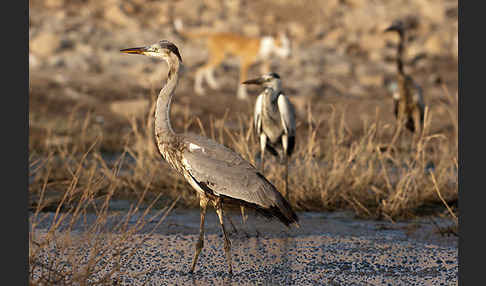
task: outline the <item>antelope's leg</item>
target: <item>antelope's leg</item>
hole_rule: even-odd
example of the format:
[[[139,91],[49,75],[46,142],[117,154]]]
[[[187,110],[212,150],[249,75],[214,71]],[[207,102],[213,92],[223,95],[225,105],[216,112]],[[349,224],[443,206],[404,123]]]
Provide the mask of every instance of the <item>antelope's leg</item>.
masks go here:
[[[241,84],[243,82],[247,80],[248,71],[250,67],[253,62],[252,58],[242,58],[240,61],[240,68],[239,83],[237,93],[237,98],[243,100],[247,99],[248,97],[247,93],[246,86]]]
[[[212,89],[216,89],[216,90],[220,88],[220,87],[214,76],[214,69],[212,68],[208,68],[210,69],[207,69],[205,74],[206,76],[206,80],[208,84]]]
[[[196,248],[190,272],[193,273],[196,264],[198,259],[198,257],[204,245],[204,227],[206,211],[208,200],[205,196],[201,196],[200,199],[200,229],[199,238],[196,244]]]
[[[204,68],[202,67],[198,69],[195,74],[194,89],[197,95],[204,95],[205,93],[205,92],[202,86],[203,84],[203,80],[205,72]]]
[[[217,199],[219,200],[215,203],[215,208],[220,222],[224,238],[224,249],[229,269],[229,273],[232,274],[232,270],[231,249],[231,243],[227,235],[224,224],[223,219],[223,212],[222,203],[221,199]]]

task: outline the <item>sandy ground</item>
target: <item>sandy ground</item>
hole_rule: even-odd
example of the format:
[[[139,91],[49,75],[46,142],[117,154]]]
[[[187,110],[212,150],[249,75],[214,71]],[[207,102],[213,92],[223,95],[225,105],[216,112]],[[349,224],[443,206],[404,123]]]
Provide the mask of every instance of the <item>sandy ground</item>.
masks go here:
[[[188,274],[199,229],[199,214],[197,210],[175,210],[151,234],[160,217],[147,221],[146,225],[127,246],[129,250],[135,251],[133,256],[123,255],[121,273],[111,279],[122,285],[232,285],[430,285],[458,285],[458,258],[457,238],[452,236],[440,236],[430,222],[426,219],[405,223],[357,220],[346,213],[299,213],[302,227],[287,229],[276,221],[270,221],[250,214],[247,224],[242,225],[239,213],[230,213],[232,219],[239,231],[231,234],[233,265],[233,276],[228,275],[223,248],[223,241],[219,224],[214,211],[210,210],[207,214],[205,244],[194,274]],[[99,276],[112,269],[111,262],[106,262],[110,256],[106,254],[99,263]],[[79,244],[80,259],[86,259],[90,249]],[[38,228],[39,233],[44,232],[53,215],[49,214],[46,219]],[[139,215],[133,215],[129,221],[132,225],[138,220]],[[110,219],[109,226],[124,216],[120,216]],[[439,225],[445,225],[448,221],[434,218]],[[81,224],[74,228],[74,233],[83,229]],[[88,216],[87,225],[94,220],[95,216]]]

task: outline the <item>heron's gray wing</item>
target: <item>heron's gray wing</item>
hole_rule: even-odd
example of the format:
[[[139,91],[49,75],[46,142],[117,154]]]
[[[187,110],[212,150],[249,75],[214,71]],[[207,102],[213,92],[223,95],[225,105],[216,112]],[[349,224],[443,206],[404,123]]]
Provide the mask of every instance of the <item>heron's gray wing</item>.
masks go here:
[[[209,157],[217,158],[221,161],[226,162],[229,164],[235,164],[238,162],[248,164],[248,166],[252,166],[249,162],[243,159],[239,154],[235,152],[231,149],[208,138],[194,134],[184,134],[184,141],[186,145],[188,151],[193,152],[201,152]]]
[[[184,140],[186,147],[182,153],[182,162],[188,174],[184,176],[197,191],[210,192],[214,195],[229,198],[239,201],[256,208],[263,214],[267,216],[275,216],[287,226],[291,223],[298,221],[298,217],[292,209],[290,205],[269,181],[255,169],[256,168],[234,151],[214,141],[204,137],[192,135],[185,135]]]
[[[294,136],[295,134],[296,125],[295,118],[295,110],[292,104],[286,96],[282,93],[281,92],[277,100],[277,101],[282,123],[284,127],[286,133],[290,136]]]
[[[217,196],[223,195],[231,198],[240,200],[266,208],[276,204],[281,196],[272,184],[267,180],[247,161],[230,149],[215,142],[209,145],[201,144],[196,147],[196,143],[191,143],[191,147],[185,149],[182,155],[184,167],[196,181],[198,184],[202,184],[211,190]],[[215,144],[220,147],[214,149]]]
[[[260,134],[262,132],[261,127],[262,129],[262,122],[261,115],[262,117],[263,99],[263,93],[261,93],[257,98],[255,103],[254,114],[254,126],[256,134]]]

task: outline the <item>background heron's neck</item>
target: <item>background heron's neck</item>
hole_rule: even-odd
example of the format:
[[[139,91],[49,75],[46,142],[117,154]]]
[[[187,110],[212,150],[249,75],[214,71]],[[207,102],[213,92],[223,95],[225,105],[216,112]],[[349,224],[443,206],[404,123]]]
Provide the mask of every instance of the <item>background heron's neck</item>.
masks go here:
[[[400,40],[397,49],[397,67],[399,74],[403,75],[404,73],[403,54],[405,42],[405,37],[404,32],[399,32]]]
[[[276,105],[271,103],[273,103],[275,101],[278,94],[278,91],[277,91],[271,87],[266,87],[265,90],[263,98],[263,108],[269,111],[275,111]]]
[[[157,99],[156,107],[155,112],[155,133],[156,139],[158,144],[172,138],[175,134],[172,128],[170,121],[170,106],[172,97],[178,83],[179,71],[180,64],[178,59],[173,56],[166,60],[169,67],[168,77],[166,84],[161,90]]]

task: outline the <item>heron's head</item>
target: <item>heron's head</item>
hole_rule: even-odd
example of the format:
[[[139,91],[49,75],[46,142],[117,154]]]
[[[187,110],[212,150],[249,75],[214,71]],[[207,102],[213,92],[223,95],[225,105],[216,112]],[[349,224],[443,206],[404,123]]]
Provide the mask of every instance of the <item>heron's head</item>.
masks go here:
[[[176,56],[180,62],[182,62],[182,58],[176,45],[171,42],[167,40],[162,40],[159,42],[148,46],[132,48],[125,49],[119,50],[124,53],[135,54],[139,54],[148,56],[152,57],[161,58],[168,61],[171,57]]]
[[[280,76],[276,73],[272,72],[255,79],[251,79],[244,82],[241,84],[254,84],[261,85],[265,87],[269,87],[274,89],[275,90],[279,90],[281,86],[281,81]]]
[[[397,32],[401,34],[404,33],[406,27],[404,21],[400,20],[396,20],[392,22],[392,25],[385,29],[384,32],[393,32],[391,31]]]

